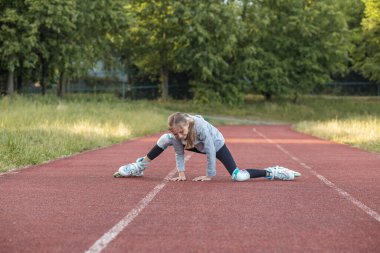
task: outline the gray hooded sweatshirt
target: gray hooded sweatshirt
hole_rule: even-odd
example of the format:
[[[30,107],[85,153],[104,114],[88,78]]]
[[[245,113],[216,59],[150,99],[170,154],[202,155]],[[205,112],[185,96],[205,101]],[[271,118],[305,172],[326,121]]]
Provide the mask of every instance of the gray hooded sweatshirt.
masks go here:
[[[198,115],[189,115],[187,116],[194,120],[194,128],[196,133],[195,144],[195,148],[199,151],[207,155],[207,168],[206,172],[207,176],[212,177],[216,175],[216,153],[224,144],[224,138],[220,131],[205,120],[202,116]],[[164,149],[168,146],[173,145],[175,151],[176,159],[176,165],[179,172],[185,172],[184,153],[184,144],[179,140],[175,138],[173,134],[166,134],[159,139],[157,143],[160,147]]]

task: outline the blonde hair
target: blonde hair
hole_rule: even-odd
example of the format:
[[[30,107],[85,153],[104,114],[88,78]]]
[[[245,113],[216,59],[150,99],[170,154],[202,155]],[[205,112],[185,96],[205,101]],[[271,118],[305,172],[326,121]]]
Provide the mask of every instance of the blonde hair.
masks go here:
[[[168,128],[171,132],[172,131],[179,126],[184,127],[182,126],[188,123],[189,124],[188,133],[185,140],[186,142],[185,149],[189,149],[194,148],[196,134],[194,126],[194,120],[190,119],[190,115],[184,113],[178,112],[171,114],[168,118]]]

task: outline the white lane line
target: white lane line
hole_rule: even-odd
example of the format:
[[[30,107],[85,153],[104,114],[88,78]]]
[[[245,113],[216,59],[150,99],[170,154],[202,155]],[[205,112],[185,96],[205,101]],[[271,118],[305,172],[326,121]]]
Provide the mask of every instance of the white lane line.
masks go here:
[[[6,175],[10,175],[19,173],[19,171],[17,171],[11,170],[6,172],[0,173],[0,177],[2,177]]]
[[[307,169],[314,175],[319,179],[326,185],[338,192],[339,194],[359,208],[377,221],[380,222],[380,215],[375,211],[370,208],[360,201],[355,198],[351,195],[342,189],[340,188],[323,176],[319,174],[309,166],[296,157],[294,156],[280,145],[275,143],[270,139],[260,132],[257,129],[253,128],[253,131],[265,139],[265,140],[274,145],[294,160],[298,162],[301,166]]]
[[[108,246],[111,241],[112,241],[133,221],[154,198],[166,185],[169,181],[174,175],[177,171],[176,168],[171,171],[168,174],[161,183],[160,183],[145,196],[129,213],[114,226],[107,232],[96,241],[85,253],[99,253]],[[188,161],[192,155],[192,154],[185,156],[185,161]]]

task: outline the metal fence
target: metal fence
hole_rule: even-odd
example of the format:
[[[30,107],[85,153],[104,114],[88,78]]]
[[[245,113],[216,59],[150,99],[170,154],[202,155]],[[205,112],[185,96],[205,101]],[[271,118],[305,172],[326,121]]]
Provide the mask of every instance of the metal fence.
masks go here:
[[[319,85],[314,89],[312,93],[315,94],[327,94],[345,96],[380,96],[380,85],[378,84],[373,83],[369,82],[331,82],[333,83],[322,84],[324,85]]]
[[[93,94],[104,93],[112,93],[118,96],[123,98],[136,99],[156,99],[160,97],[160,89],[158,84],[150,84],[146,85],[142,84],[137,84],[133,86],[129,85],[124,82],[114,82],[106,84],[96,85],[87,85],[82,82],[70,82],[65,85],[64,89],[64,93],[89,93]],[[181,99],[190,98],[189,90],[187,85],[169,85],[168,90],[170,97],[177,99]],[[37,86],[33,84],[29,84],[23,88],[22,93],[41,93],[41,87]],[[50,85],[46,88],[48,93],[55,93],[57,86],[55,85]]]
[[[156,99],[160,97],[160,89],[158,84],[141,84],[129,85],[124,82],[112,82],[105,84],[89,85],[79,81],[77,82],[71,82],[65,85],[65,93],[90,93],[94,94],[101,93],[113,93],[122,98],[137,99]],[[344,96],[380,96],[380,85],[378,84],[367,82],[334,82],[317,86],[311,93],[314,94],[322,94]],[[186,84],[169,85],[169,96],[176,99],[180,99],[191,98],[190,87]],[[41,93],[41,87],[34,84],[24,85],[22,92],[24,93]],[[54,85],[48,85],[47,90],[48,93],[55,93],[57,86],[53,84]]]

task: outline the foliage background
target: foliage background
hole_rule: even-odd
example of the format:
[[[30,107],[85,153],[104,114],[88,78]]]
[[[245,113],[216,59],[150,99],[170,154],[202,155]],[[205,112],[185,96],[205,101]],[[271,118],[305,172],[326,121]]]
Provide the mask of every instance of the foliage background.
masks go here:
[[[98,61],[104,62],[108,68],[122,65],[128,75],[128,85],[135,85],[137,79],[143,76],[160,83],[160,93],[163,100],[169,98],[168,87],[173,75],[181,75],[184,82],[190,84],[193,99],[202,103],[214,102],[219,104],[240,105],[246,92],[262,94],[268,99],[275,95],[292,95],[296,102],[298,95],[310,91],[317,85],[356,71],[379,85],[380,45],[379,33],[380,15],[380,3],[375,0],[271,0],[264,1],[236,0],[185,1],[163,0],[159,1],[113,0],[0,0],[0,86],[4,93],[22,92],[24,86],[31,82],[40,82],[43,95],[54,82],[58,96],[63,96],[68,81],[85,77],[89,69]]]

